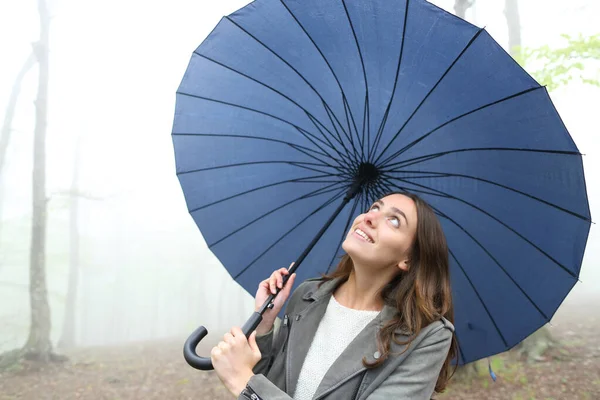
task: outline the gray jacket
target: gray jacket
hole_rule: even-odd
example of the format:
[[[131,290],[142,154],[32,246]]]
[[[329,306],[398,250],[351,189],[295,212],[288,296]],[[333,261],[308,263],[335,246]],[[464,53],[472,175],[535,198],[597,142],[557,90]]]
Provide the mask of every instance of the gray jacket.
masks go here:
[[[379,356],[376,339],[378,330],[397,313],[393,307],[385,306],[379,315],[362,330],[333,364],[321,382],[312,400],[361,400],[406,399],[413,400],[430,399],[441,368],[449,350],[454,329],[453,325],[446,319],[436,321],[423,329],[404,353],[400,355],[391,355],[380,367],[368,369],[363,366],[363,357],[372,362]],[[305,357],[334,290],[341,283],[338,279],[326,282],[319,288],[320,279],[311,279],[302,283],[292,294],[287,305],[284,319],[276,333],[270,332],[256,338],[262,357],[254,369],[255,374],[247,385],[261,400],[291,400],[295,391],[297,382]],[[400,353],[406,347],[397,345],[392,340],[391,353]],[[400,340],[406,340],[406,332],[398,332]],[[251,397],[241,394],[237,400],[244,400]]]

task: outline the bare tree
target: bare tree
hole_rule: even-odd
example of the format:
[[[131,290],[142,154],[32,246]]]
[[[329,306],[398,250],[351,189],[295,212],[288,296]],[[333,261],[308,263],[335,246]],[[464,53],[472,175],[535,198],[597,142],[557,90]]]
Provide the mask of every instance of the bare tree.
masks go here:
[[[13,84],[10,95],[0,135],[0,193],[5,193],[2,189],[3,182],[2,178],[2,174],[5,163],[7,151],[12,131],[12,124],[19,94],[20,94],[22,81],[29,71],[35,64],[36,60],[33,54],[29,56],[21,68]],[[0,220],[2,213],[2,197],[0,194]],[[2,224],[0,224],[1,229]]]
[[[67,348],[76,346],[76,306],[78,293],[80,253],[79,236],[79,208],[80,196],[76,194],[79,190],[79,180],[81,165],[81,145],[82,135],[77,136],[71,185],[69,213],[69,272],[65,314],[61,336],[57,346],[60,348]]]
[[[521,42],[521,31],[520,18],[518,4],[518,0],[505,0],[505,7],[504,11],[506,18],[508,29],[508,43],[509,53],[514,57],[518,56],[519,54],[522,43]]]
[[[13,84],[8,103],[4,119],[0,136],[0,174],[2,173],[6,157],[7,148],[9,144],[12,131],[12,120],[13,120],[17,102],[20,92],[22,82],[27,73],[35,64],[36,60],[35,55],[31,53],[21,68]]]
[[[51,327],[50,309],[48,300],[45,261],[47,209],[46,186],[46,153],[45,146],[46,140],[49,68],[49,30],[50,20],[46,0],[38,0],[38,7],[40,22],[40,40],[34,44],[34,54],[37,59],[39,67],[39,74],[37,98],[35,102],[36,110],[36,119],[34,137],[34,151],[32,184],[33,188],[32,194],[33,200],[31,245],[30,252],[30,292],[31,322],[29,336],[23,350],[27,358],[34,359],[46,362],[50,361],[52,353],[52,344],[50,339]]]
[[[459,16],[460,18],[465,19],[466,17],[466,11],[471,7],[472,7],[475,2],[475,0],[455,0],[454,11],[455,9],[455,15]]]

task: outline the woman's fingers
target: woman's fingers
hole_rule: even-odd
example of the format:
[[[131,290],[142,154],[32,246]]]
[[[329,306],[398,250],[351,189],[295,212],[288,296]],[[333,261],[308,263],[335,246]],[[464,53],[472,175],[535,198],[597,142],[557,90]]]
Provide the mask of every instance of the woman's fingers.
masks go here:
[[[281,289],[283,286],[283,274],[287,275],[289,273],[286,268],[281,268],[281,269],[274,271],[271,276],[269,280],[269,285],[272,293],[275,294],[277,290],[277,288]]]
[[[259,284],[259,288],[262,288],[275,295],[278,289],[282,289],[284,285],[284,275],[289,275],[289,270],[293,265],[295,263],[291,263],[289,269],[281,268],[273,272],[270,277],[263,281]]]
[[[226,351],[230,349],[231,345],[228,343],[226,343],[222,341],[216,346],[222,351]]]
[[[228,332],[224,334],[223,341],[227,343],[233,343],[234,339],[234,338],[231,332]]]

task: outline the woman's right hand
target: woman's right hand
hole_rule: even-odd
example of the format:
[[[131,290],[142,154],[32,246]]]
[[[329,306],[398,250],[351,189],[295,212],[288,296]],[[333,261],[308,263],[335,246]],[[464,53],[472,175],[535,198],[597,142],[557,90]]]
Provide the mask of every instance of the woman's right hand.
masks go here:
[[[283,277],[286,275],[290,275],[288,269],[282,268],[281,269],[274,271],[269,278],[260,283],[255,298],[255,311],[258,311],[270,295],[276,293],[277,288],[283,288],[276,297],[272,309],[267,309],[263,314],[263,320],[256,330],[259,335],[268,333],[272,327],[276,318],[290,294],[296,275],[295,273],[290,276],[284,287],[283,286]],[[291,269],[293,263],[290,266]]]

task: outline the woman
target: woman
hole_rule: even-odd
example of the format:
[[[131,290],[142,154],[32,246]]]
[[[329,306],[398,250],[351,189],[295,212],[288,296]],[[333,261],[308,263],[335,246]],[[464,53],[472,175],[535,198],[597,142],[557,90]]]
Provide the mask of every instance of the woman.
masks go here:
[[[220,379],[231,393],[240,399],[284,400],[327,399],[351,400],[356,399],[382,400],[387,399],[430,399],[433,392],[443,391],[450,377],[450,362],[456,353],[447,246],[440,224],[431,208],[415,194],[392,193],[375,202],[369,210],[356,218],[343,243],[346,254],[331,275],[305,281],[295,290],[288,303],[283,321],[275,335],[273,327],[276,317],[289,295],[295,278],[294,273],[276,299],[273,308],[264,314],[262,323],[247,340],[239,328],[233,328],[211,352],[214,367]],[[282,287],[282,279],[289,271],[281,268],[260,284],[256,296],[256,308],[260,307],[271,293]]]

